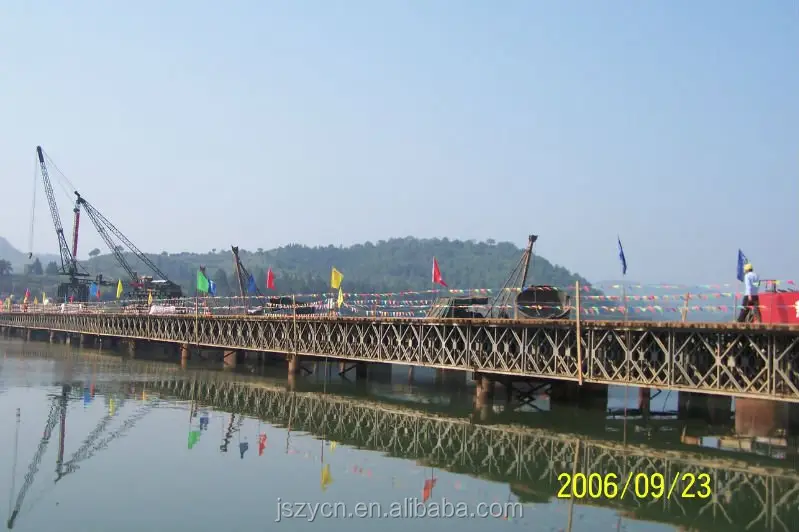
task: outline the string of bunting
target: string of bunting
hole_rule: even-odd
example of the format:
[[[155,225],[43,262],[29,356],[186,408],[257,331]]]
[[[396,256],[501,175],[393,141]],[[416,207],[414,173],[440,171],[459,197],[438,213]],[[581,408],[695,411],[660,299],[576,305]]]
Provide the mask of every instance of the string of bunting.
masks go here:
[[[352,304],[372,304],[385,305],[398,304],[412,298],[417,305],[429,305],[436,301],[429,296],[445,297],[450,296],[468,296],[475,297],[492,295],[501,291],[483,288],[476,289],[459,289],[364,293],[352,292],[342,292],[343,296]],[[726,298],[743,298],[743,292],[719,291],[715,292],[692,292],[673,294],[628,294],[624,296],[617,294],[587,294],[579,296],[582,301],[665,301],[704,300]],[[189,307],[194,305],[198,299],[214,307],[233,306],[234,301],[242,302],[241,296],[204,296],[199,298],[189,297],[164,300],[154,299],[159,303]],[[338,292],[325,292],[321,293],[302,293],[292,295],[296,300],[306,305],[311,305],[338,296]],[[109,300],[83,302],[84,308],[101,305],[122,306],[142,304],[140,300],[131,299]],[[291,296],[281,295],[269,295],[265,296],[246,296],[246,300],[255,304],[268,303],[272,299]],[[793,280],[774,282],[778,285],[792,287],[796,286]],[[641,287],[658,287],[662,289],[678,287],[676,285],[637,285]],[[724,285],[697,285],[690,288],[717,288]],[[575,291],[573,287],[557,288],[563,291]],[[520,288],[510,288],[505,290],[518,293]],[[5,300],[6,307],[14,300],[10,297]],[[590,288],[581,287],[581,291],[590,291]],[[50,304],[56,304],[60,301],[49,300]],[[308,299],[317,301],[310,302],[304,301]]]
[[[658,305],[636,306],[610,305],[581,305],[581,315],[597,315],[607,313],[616,314],[677,313],[685,312],[727,313],[744,308],[740,303],[736,305],[693,305],[674,307]],[[367,305],[345,302],[341,307],[357,315],[388,317],[423,317],[429,309],[430,305],[414,305],[398,302],[382,305]],[[199,309],[202,314],[222,315],[229,314],[242,314],[250,307],[242,306],[211,306],[205,305]],[[52,306],[37,304],[26,305],[14,304],[10,309],[3,307],[0,311],[51,312]],[[574,308],[555,305],[527,305],[526,308],[537,310]],[[98,306],[74,310],[79,312],[98,313],[110,312],[110,309]],[[453,308],[460,307],[472,309],[486,308],[486,305],[452,305]],[[311,305],[317,310],[326,310],[328,306],[321,301]],[[797,307],[793,305],[779,305],[773,308],[782,308],[792,311]],[[276,306],[273,310],[291,310],[292,306]],[[285,313],[272,312],[264,315],[285,316]],[[494,308],[505,308],[512,309],[513,305],[501,305]],[[760,304],[761,311],[772,307]],[[74,304],[76,308],[82,305]]]

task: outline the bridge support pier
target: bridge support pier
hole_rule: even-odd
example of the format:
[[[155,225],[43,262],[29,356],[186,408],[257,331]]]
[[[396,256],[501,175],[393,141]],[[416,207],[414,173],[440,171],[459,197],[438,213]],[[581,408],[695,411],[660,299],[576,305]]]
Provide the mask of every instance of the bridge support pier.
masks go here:
[[[71,333],[66,333],[64,339],[65,346],[66,345],[71,345],[72,343],[72,337]]]
[[[648,419],[651,411],[651,389],[642,387],[638,389],[638,407],[641,414],[644,419]]]
[[[288,376],[295,376],[299,373],[300,369],[300,357],[297,355],[289,355],[287,359],[288,363]]]
[[[738,436],[749,437],[769,437],[774,436],[778,433],[787,434],[789,427],[789,404],[763,399],[752,399],[735,397],[735,431]]]
[[[180,359],[181,367],[185,369],[190,358],[190,350],[188,344],[180,344]]]
[[[49,343],[56,343],[58,339],[57,333],[56,332],[51,330],[50,332],[49,330]]]
[[[137,342],[134,340],[128,340],[127,345],[127,355],[131,358],[135,358],[137,346]]]
[[[475,407],[480,408],[486,406],[490,403],[494,396],[495,383],[487,376],[476,372],[474,378],[476,384],[475,397]]]
[[[27,341],[31,341],[33,338],[33,330],[31,329],[27,329],[25,333],[25,340]]]
[[[79,333],[79,345],[81,346],[85,346],[90,345],[92,337],[90,335],[81,333],[80,335]]]

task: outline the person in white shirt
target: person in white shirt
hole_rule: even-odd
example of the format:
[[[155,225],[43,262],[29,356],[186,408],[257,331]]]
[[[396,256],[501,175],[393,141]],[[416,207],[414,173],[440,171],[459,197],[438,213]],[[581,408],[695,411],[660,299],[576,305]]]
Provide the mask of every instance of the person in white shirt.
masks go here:
[[[759,298],[758,291],[760,284],[759,276],[754,272],[752,264],[748,263],[744,267],[744,280],[745,288],[741,311],[739,315],[738,321],[742,322],[746,321],[747,313],[751,311],[754,312],[754,321],[761,322],[761,316],[759,306]]]

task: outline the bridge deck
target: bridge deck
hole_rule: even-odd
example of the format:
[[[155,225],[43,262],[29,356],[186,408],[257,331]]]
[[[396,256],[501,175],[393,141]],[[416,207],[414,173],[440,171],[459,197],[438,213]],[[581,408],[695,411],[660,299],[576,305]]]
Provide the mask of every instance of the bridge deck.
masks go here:
[[[207,346],[235,350],[274,352],[295,355],[434,367],[524,378],[554,379],[609,384],[622,384],[799,402],[799,325],[596,321],[581,321],[578,343],[577,324],[574,320],[402,319],[340,318],[321,316],[201,316],[187,315],[157,316],[104,313],[36,313],[0,312],[0,326]]]

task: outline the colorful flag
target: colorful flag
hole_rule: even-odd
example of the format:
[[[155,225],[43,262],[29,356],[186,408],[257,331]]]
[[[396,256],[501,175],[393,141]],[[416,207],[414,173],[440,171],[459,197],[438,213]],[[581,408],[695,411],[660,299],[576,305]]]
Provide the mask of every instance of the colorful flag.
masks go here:
[[[26,289],[24,296],[23,303],[27,303],[30,298],[30,293],[29,289]]]
[[[211,296],[216,296],[217,293],[216,286],[215,282],[212,280],[208,280],[208,294]]]
[[[433,258],[432,279],[432,283],[447,287],[447,285],[442,276],[439,266],[435,257]]]
[[[118,282],[116,294],[116,299],[120,299],[123,293],[123,285],[121,279]]]
[[[434,477],[430,479],[426,479],[424,482],[423,490],[422,494],[423,502],[427,502],[432,495],[433,489],[437,481]]]
[[[267,444],[267,438],[266,434],[262,433],[260,433],[258,439],[258,455],[261,456],[263,455]]]
[[[266,288],[272,290],[276,289],[275,288],[275,277],[271,267],[268,270],[267,274],[266,283]]]
[[[331,287],[334,289],[339,289],[343,279],[343,274],[333,267],[331,273]]]
[[[199,442],[201,434],[199,430],[192,430],[189,432],[188,439],[188,449],[191,449]]]
[[[249,294],[253,294],[257,293],[257,289],[256,282],[253,275],[251,274],[250,273],[248,280],[248,284],[247,291]]]
[[[153,303],[153,297],[152,290],[151,290],[149,291],[148,292],[148,305],[152,305]]]
[[[340,309],[344,302],[344,296],[341,287],[340,286],[338,290],[338,294],[337,305]]]
[[[622,271],[622,275],[626,275],[627,269],[627,264],[622,244],[619,237],[617,236],[618,247],[619,257],[621,263]]]
[[[739,248],[738,252],[737,265],[737,277],[738,281],[743,282],[744,280],[744,267],[749,261],[743,252]]]
[[[209,284],[208,279],[205,274],[202,267],[197,273],[197,282],[196,287],[198,292],[208,293],[209,288]]]
[[[98,287],[96,283],[92,282],[90,285],[89,289],[89,293],[90,297],[97,297],[98,291]]]
[[[322,491],[326,491],[327,487],[332,483],[332,476],[330,470],[330,465],[326,463],[323,467],[321,474],[321,479],[320,483]]]

